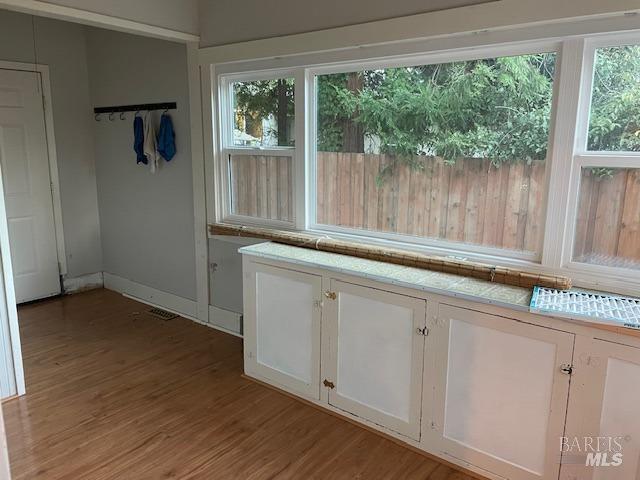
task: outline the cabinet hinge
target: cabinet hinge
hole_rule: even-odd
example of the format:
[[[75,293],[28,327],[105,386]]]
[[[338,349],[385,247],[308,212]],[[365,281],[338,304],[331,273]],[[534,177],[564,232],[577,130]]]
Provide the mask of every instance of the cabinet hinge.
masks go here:
[[[326,387],[330,389],[334,389],[335,387],[334,383],[326,379],[324,379],[323,384]]]
[[[572,375],[574,367],[572,364],[564,364],[560,366],[560,371],[565,374],[570,375]]]
[[[327,291],[324,292],[325,297],[329,299],[334,300],[338,297],[337,296],[335,292]]]
[[[429,335],[429,331],[428,327],[424,326],[425,327],[418,327],[417,330],[417,334],[425,336],[427,336]]]

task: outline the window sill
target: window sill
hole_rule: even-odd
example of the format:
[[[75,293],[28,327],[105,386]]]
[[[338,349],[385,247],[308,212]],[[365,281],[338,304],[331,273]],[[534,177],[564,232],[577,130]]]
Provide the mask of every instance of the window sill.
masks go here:
[[[336,231],[313,227],[305,230],[296,229],[294,225],[282,222],[277,225],[270,221],[264,221],[242,217],[229,217],[223,222],[231,225],[240,226],[244,225],[270,229],[278,229],[288,231],[322,236],[369,245],[400,249],[428,255],[435,255],[453,259],[484,263],[509,268],[523,269],[533,273],[548,275],[565,275],[571,277],[574,287],[589,289],[623,295],[637,296],[640,289],[640,274],[621,275],[597,266],[581,264],[570,264],[563,268],[557,269],[542,265],[539,261],[528,258],[517,258],[502,256],[496,253],[476,252],[454,248],[414,243]],[[216,237],[209,232],[209,238]]]

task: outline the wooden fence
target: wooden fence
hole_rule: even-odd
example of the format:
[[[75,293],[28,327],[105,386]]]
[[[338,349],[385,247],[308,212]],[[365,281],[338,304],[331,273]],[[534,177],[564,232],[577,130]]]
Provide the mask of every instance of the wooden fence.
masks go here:
[[[412,168],[392,156],[367,154],[320,152],[317,159],[317,223],[323,224],[433,238],[525,251],[538,251],[544,226],[545,187],[545,161],[505,163],[497,169],[486,159],[461,159],[450,166],[438,157],[415,156],[414,161],[418,168]],[[583,175],[580,215],[577,228],[576,257],[589,261],[612,262],[621,258],[640,260],[640,175],[638,170],[620,170],[611,177],[598,178],[589,173]],[[289,157],[249,156],[234,156],[231,163],[232,207],[235,213],[266,218],[286,220],[292,219],[291,166]],[[379,182],[381,172],[392,171]]]
[[[273,156],[233,155],[230,160],[231,212],[235,214],[268,219],[291,221],[293,217],[292,178],[292,157]]]
[[[441,158],[420,156],[413,159],[419,168],[412,168],[390,156],[359,154],[321,153],[318,157],[318,223],[442,239],[521,250],[535,251],[540,239],[544,197],[544,162],[534,162],[528,165],[523,162],[516,162],[497,168],[491,166],[490,161],[481,159],[461,159],[453,165],[446,164]],[[386,167],[393,172],[379,185],[375,181]]]
[[[584,169],[582,173],[574,249],[574,257],[577,261],[629,268],[640,269],[640,169],[612,169],[610,175],[597,175],[590,169]]]

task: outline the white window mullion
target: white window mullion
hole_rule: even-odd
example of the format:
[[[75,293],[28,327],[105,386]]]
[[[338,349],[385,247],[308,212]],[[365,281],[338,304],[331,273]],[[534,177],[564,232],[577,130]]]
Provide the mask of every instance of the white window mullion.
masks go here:
[[[229,154],[225,149],[221,149],[220,154],[218,159],[219,163],[219,169],[220,175],[218,185],[220,192],[221,201],[220,202],[220,210],[221,220],[223,221],[227,219],[231,213],[231,207],[232,203],[231,198],[230,173],[229,162]]]
[[[317,188],[317,168],[316,163],[317,141],[317,116],[316,112],[317,94],[317,88],[315,74],[307,68],[304,73],[304,79],[306,87],[305,119],[306,123],[307,142],[305,144],[306,169],[307,173],[305,181],[306,185],[306,221],[305,230],[316,224],[316,216],[317,200],[316,196]]]
[[[215,76],[212,70],[212,76],[215,82],[212,89],[215,92],[214,99],[217,99],[212,108],[215,118],[215,122],[219,127],[215,133],[216,139],[216,143],[214,152],[214,169],[216,184],[216,221],[223,221],[228,215],[230,211],[230,200],[228,158],[224,148],[228,145],[228,133],[229,124],[227,116],[231,99],[229,98],[230,92],[229,84],[223,79]]]
[[[583,40],[582,57],[581,76],[576,84],[579,88],[580,92],[574,149],[574,155],[586,152],[587,150],[588,134],[590,118],[590,110],[593,84],[595,61],[595,47],[593,43],[588,40]]]
[[[573,227],[567,223],[569,198],[571,194],[569,187],[573,174],[572,161],[575,150],[579,111],[582,96],[590,94],[582,89],[582,81],[584,73],[584,39],[571,39],[563,42],[557,74],[559,79],[554,97],[556,101],[551,133],[549,181],[546,222],[541,265],[554,269],[560,269],[568,258],[565,246],[568,229]]]
[[[232,144],[233,138],[233,111],[232,107],[233,101],[230,83],[224,77],[218,77],[218,122],[220,126],[219,130],[218,155],[217,157],[219,177],[217,186],[219,190],[219,220],[225,220],[231,213],[231,191],[230,184],[229,153],[226,148]]]
[[[293,210],[295,227],[300,230],[306,229],[307,225],[307,185],[306,180],[308,175],[307,168],[307,163],[308,127],[305,114],[306,110],[308,91],[305,79],[305,73],[304,69],[299,69],[295,71],[294,82],[295,133],[295,146],[293,187],[294,203],[294,208]]]

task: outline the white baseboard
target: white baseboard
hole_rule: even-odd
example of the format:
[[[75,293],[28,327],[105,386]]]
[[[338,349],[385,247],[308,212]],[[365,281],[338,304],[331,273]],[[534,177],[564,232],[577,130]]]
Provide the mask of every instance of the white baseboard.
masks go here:
[[[128,279],[104,272],[104,287],[108,289],[116,291],[139,301],[180,315],[191,320],[195,320],[197,316],[197,303],[193,300],[188,299],[166,292],[161,291],[138,283]]]
[[[242,314],[223,309],[209,304],[209,321],[210,325],[221,330],[238,336],[242,336]]]
[[[64,293],[69,294],[92,289],[102,288],[104,284],[103,274],[101,271],[96,273],[88,274],[77,277],[64,278],[63,283]]]
[[[241,323],[242,315],[209,305],[209,317],[210,323],[197,318],[197,302],[166,292],[149,287],[119,276],[104,272],[104,288],[118,292],[127,297],[145,304],[166,310],[198,323],[241,338]]]

